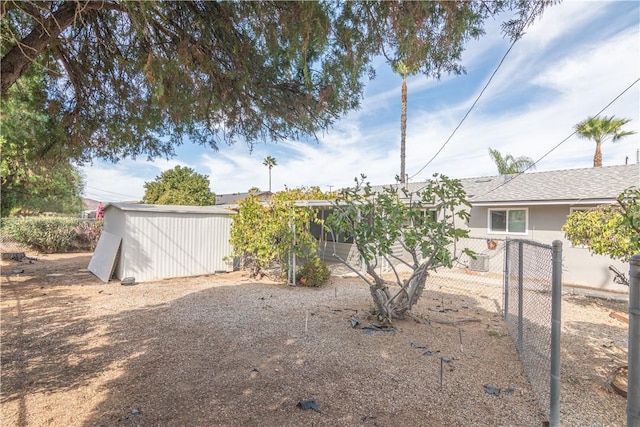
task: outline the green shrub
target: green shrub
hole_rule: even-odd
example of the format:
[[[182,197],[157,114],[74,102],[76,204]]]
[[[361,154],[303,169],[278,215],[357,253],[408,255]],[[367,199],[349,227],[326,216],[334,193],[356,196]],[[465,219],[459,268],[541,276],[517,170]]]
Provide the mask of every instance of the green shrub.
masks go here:
[[[76,237],[73,244],[81,250],[94,251],[99,240],[103,227],[103,219],[97,220],[80,220],[75,228]]]
[[[61,253],[70,251],[73,247],[74,241],[78,240],[86,242],[86,248],[94,249],[99,237],[102,225],[77,218],[63,217],[27,217],[23,218],[9,218],[2,221],[2,232],[20,243],[43,253]]]
[[[329,279],[331,274],[329,269],[325,263],[318,257],[313,257],[305,262],[303,265],[298,271],[296,275],[296,282],[306,286],[318,287],[319,286]]]

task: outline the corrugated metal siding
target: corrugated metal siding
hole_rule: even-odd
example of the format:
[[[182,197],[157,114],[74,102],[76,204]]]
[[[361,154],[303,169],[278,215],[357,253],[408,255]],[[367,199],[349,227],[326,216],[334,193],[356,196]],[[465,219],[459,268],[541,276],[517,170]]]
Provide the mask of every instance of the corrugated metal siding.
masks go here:
[[[105,215],[104,222],[103,226],[105,231],[122,237],[125,229],[125,214],[122,210],[114,208],[110,208],[105,211]]]
[[[143,281],[208,274],[227,270],[227,262],[222,259],[231,254],[231,246],[229,242],[232,218],[225,215],[202,215],[194,214],[127,212],[127,231],[123,243],[123,257],[124,261],[122,277],[135,277],[137,281]]]

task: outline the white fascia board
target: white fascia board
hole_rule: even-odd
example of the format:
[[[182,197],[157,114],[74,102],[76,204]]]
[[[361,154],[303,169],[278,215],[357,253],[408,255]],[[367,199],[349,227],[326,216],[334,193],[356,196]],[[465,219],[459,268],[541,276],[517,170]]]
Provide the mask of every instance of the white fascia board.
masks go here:
[[[557,205],[598,205],[615,203],[615,199],[574,199],[570,200],[554,200],[542,201],[538,200],[526,201],[488,201],[478,202],[470,201],[471,205],[477,207],[511,206],[534,206]]]

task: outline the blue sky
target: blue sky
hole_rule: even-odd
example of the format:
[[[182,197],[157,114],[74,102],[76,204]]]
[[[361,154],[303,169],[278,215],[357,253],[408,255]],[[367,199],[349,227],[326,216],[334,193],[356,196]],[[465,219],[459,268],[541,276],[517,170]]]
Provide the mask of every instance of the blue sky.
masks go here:
[[[475,101],[511,44],[500,33],[501,18],[487,23],[485,37],[467,44],[462,62],[468,73],[460,76],[443,76],[439,81],[419,76],[408,78],[407,169],[411,182],[424,181],[437,172],[456,178],[496,175],[497,171],[488,154],[488,147],[517,156],[527,156],[537,160],[553,149],[537,165],[536,171],[591,167],[595,143],[574,136],[561,144],[572,132],[575,124],[598,113],[628,87],[633,85],[601,114],[632,119],[625,129],[639,132],[616,143],[603,144],[603,166],[624,164],[627,155],[633,163],[640,145],[640,82],[633,83],[640,78],[640,3],[635,1],[566,1],[547,10],[515,45],[478,102],[462,125],[431,163],[427,164],[442,147]],[[115,164],[97,161],[82,168],[86,178],[85,197],[103,201],[140,200],[144,193],[144,184],[175,165],[188,166],[209,177],[212,191],[218,194],[244,192],[253,187],[268,190],[268,169],[261,164],[266,156],[276,157],[278,165],[272,169],[272,191],[305,186],[318,186],[325,191],[351,185],[355,177],[364,173],[372,184],[392,184],[400,169],[400,78],[383,61],[376,63],[377,78],[367,84],[361,108],[340,119],[318,140],[290,140],[256,145],[252,153],[244,143],[222,147],[217,151],[187,142],[177,149],[175,158],[151,161],[126,159]]]

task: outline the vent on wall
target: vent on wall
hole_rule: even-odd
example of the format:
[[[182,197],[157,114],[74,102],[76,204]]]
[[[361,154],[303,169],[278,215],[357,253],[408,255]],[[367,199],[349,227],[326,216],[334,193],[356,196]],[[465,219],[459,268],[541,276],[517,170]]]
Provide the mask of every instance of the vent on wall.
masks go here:
[[[476,254],[476,259],[471,258],[469,261],[469,267],[472,271],[487,272],[489,271],[489,256],[482,254]]]

